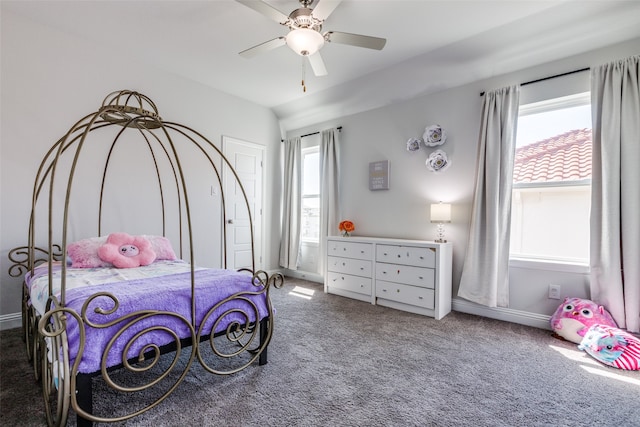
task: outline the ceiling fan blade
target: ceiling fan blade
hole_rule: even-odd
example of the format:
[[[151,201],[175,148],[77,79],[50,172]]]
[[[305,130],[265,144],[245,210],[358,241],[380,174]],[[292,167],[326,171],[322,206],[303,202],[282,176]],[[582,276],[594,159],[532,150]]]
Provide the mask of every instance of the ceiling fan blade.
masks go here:
[[[315,75],[316,76],[324,76],[328,74],[323,60],[321,56],[319,51],[312,55],[308,56],[309,61]]]
[[[288,20],[288,16],[279,11],[268,4],[262,1],[252,0],[235,0],[238,2],[252,9],[273,20],[281,24],[285,24]]]
[[[341,2],[343,0],[319,0],[318,4],[314,7],[312,11],[312,15],[317,19],[323,21],[330,15]]]
[[[325,39],[330,42],[351,45],[371,49],[382,50],[386,43],[386,39],[382,38],[361,35],[341,32],[328,31],[325,35]]]
[[[285,37],[278,37],[245,50],[238,54],[246,58],[252,58],[262,53],[269,51],[286,44],[286,40]]]

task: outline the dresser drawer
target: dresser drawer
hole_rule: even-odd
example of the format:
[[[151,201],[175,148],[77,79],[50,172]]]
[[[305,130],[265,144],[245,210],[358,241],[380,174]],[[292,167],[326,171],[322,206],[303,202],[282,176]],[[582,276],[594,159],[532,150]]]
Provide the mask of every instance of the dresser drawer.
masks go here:
[[[335,288],[365,295],[372,295],[372,280],[373,279],[334,272],[328,272],[328,286],[331,288]]]
[[[376,297],[428,309],[434,309],[435,305],[435,291],[432,289],[407,285],[388,282],[380,280],[376,280]]]
[[[368,243],[351,242],[340,240],[328,240],[327,251],[327,256],[336,256],[359,259],[371,260],[373,251],[372,249],[372,245]]]
[[[380,263],[376,263],[376,280],[380,280],[400,283],[412,285],[431,289],[435,289],[435,270],[430,268],[417,267],[404,265]]]
[[[376,261],[381,262],[401,264],[422,267],[435,268],[436,256],[436,249],[427,247],[398,246],[392,245],[377,245],[376,250]]]
[[[359,276],[370,277],[372,276],[372,262],[367,260],[363,260],[339,257],[329,256],[328,259],[327,269],[331,272],[336,272],[355,275]]]

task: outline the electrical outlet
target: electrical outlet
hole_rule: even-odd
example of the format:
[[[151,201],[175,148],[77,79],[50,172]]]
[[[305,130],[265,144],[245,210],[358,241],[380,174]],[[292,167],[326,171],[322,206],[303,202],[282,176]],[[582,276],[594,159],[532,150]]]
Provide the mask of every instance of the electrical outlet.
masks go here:
[[[550,284],[549,287],[548,294],[548,298],[551,299],[560,299],[561,290],[561,286],[560,285],[556,285]]]

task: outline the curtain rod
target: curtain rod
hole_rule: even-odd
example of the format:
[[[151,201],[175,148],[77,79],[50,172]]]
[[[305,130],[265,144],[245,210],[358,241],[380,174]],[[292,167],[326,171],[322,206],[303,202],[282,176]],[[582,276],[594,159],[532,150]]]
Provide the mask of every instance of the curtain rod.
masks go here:
[[[315,132],[307,134],[300,136],[300,138],[308,137],[309,136],[316,135],[320,133],[318,130],[317,132]],[[337,129],[339,131],[343,130],[342,129],[342,126],[338,126]],[[284,142],[284,139],[281,139],[281,142]]]
[[[535,83],[560,77],[568,75],[586,71],[590,70],[590,66],[585,68],[579,69],[567,72],[554,75],[537,79],[525,82],[520,84],[520,86],[524,86]],[[482,96],[486,93],[484,91],[480,93],[480,96]]]
[[[317,132],[315,132],[307,134],[300,136],[300,138],[308,137],[309,136],[316,135],[320,133],[318,130]],[[340,131],[342,130],[342,126],[340,126],[336,128],[338,129],[336,130]]]

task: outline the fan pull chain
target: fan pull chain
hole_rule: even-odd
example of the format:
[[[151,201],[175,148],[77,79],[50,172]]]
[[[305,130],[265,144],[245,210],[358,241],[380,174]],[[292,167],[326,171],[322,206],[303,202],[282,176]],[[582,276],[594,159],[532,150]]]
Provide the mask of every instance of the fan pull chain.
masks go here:
[[[302,56],[302,75],[301,84],[304,92],[306,93],[305,76],[305,56]]]

